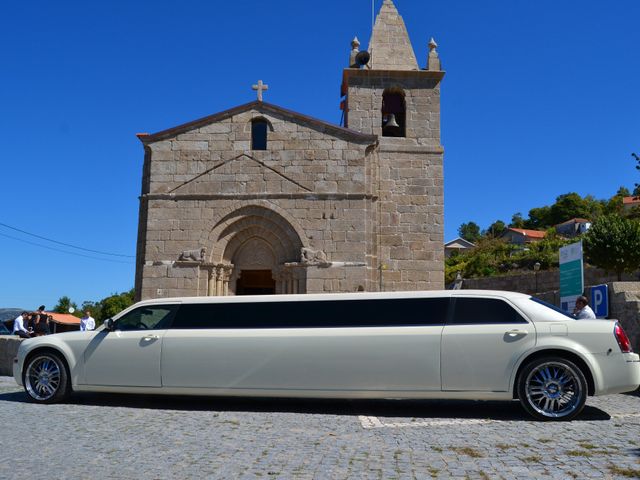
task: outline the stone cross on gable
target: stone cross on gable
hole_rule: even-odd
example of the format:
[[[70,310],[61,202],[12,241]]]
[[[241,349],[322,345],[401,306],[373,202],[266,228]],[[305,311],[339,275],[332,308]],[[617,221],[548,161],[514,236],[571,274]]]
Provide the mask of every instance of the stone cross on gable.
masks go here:
[[[253,85],[252,88],[253,90],[257,90],[257,100],[261,102],[263,101],[263,97],[262,94],[263,90],[268,90],[268,85],[264,84],[263,84],[262,80],[259,80],[257,85]]]

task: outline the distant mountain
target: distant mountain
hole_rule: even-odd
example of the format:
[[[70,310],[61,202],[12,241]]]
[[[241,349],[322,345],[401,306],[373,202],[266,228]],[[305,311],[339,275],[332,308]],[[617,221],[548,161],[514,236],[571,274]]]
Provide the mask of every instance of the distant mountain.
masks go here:
[[[22,311],[25,311],[25,309],[17,308],[0,308],[0,322],[5,322],[10,320],[14,320]]]

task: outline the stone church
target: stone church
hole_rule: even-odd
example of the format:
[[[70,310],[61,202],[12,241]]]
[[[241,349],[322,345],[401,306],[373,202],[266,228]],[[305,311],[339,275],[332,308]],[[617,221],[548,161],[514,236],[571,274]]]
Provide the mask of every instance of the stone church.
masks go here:
[[[443,218],[443,149],[440,139],[440,82],[444,76],[433,39],[423,69],[419,66],[404,23],[391,0],[384,0],[372,33],[367,51],[360,51],[357,37],[353,40],[348,66],[343,72],[341,92],[344,128],[262,101],[263,82],[254,85],[258,100],[154,134],[138,134],[145,151],[140,205],[135,288],[138,299],[174,296],[190,296],[442,289],[444,285]]]

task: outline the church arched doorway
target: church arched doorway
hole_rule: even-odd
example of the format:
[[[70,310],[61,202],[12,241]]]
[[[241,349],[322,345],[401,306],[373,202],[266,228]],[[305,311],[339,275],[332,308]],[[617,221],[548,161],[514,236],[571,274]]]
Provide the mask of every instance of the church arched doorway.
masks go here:
[[[273,272],[270,270],[241,270],[239,277],[236,282],[236,286],[235,291],[236,295],[271,295],[276,293],[276,283],[273,277]]]
[[[296,231],[286,219],[272,210],[259,206],[247,206],[239,209],[226,216],[220,224],[222,228],[216,232],[211,260],[214,264],[228,266],[225,280],[228,290],[223,288],[224,294],[237,295],[262,295],[288,293],[306,293],[306,269],[301,264],[302,241]]]
[[[255,236],[245,241],[234,253],[231,261],[234,266],[235,288],[233,289],[236,295],[267,295],[276,293],[276,283],[274,277],[274,272],[276,265],[276,256],[272,247],[266,239]]]

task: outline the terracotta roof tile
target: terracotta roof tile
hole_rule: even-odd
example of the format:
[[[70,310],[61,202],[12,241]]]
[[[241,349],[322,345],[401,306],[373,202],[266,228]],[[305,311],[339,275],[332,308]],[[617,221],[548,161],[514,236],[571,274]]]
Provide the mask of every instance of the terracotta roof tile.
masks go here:
[[[545,231],[532,230],[526,229],[510,228],[507,230],[510,230],[521,234],[527,236],[534,238],[543,238],[547,235]]]
[[[52,316],[54,322],[61,324],[68,325],[80,325],[80,319],[73,315],[69,314],[65,314],[53,312],[45,312],[45,314]]]

